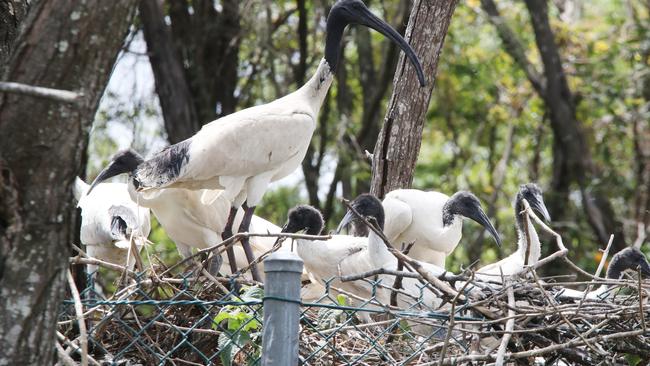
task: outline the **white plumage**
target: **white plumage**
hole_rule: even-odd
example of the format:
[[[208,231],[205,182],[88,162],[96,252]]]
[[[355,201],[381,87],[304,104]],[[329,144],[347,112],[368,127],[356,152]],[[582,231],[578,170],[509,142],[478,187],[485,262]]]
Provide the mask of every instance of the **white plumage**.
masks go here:
[[[127,264],[127,256],[130,246],[130,238],[132,234],[138,251],[142,248],[150,231],[150,216],[149,209],[137,206],[129,196],[126,184],[120,183],[106,183],[98,185],[90,194],[85,195],[90,186],[77,177],[75,181],[74,193],[81,211],[82,218],[80,236],[81,241],[86,247],[86,251],[89,256],[108,262],[128,267],[132,269],[135,263],[132,254]],[[88,264],[88,273],[96,273],[97,266]]]
[[[620,279],[625,271],[629,270],[636,272],[637,266],[640,270],[642,275],[647,277],[650,276],[650,264],[644,254],[638,249],[632,247],[628,247],[620,251],[612,257],[606,275],[606,279]],[[560,293],[556,297],[564,299],[571,299],[580,300],[584,297],[588,300],[603,300],[612,297],[615,292],[610,290],[612,286],[603,284],[593,291],[586,292],[572,289],[562,289]]]
[[[451,197],[439,192],[429,192],[413,189],[400,189],[388,193],[382,203],[385,214],[384,233],[393,245],[414,243],[409,253],[410,256],[421,261],[431,263],[444,269],[446,256],[454,250],[460,241],[462,234],[463,217],[471,218],[485,227],[495,239],[500,244],[500,237],[483,211],[479,201],[473,194],[463,191],[458,192]],[[339,229],[351,222],[355,222],[349,211],[341,223]]]
[[[495,263],[489,264],[477,270],[475,277],[480,280],[501,282],[501,275],[509,276],[520,272],[524,267],[525,257],[527,245],[527,240],[526,231],[530,242],[530,247],[528,261],[528,265],[534,264],[539,260],[541,253],[541,244],[538,235],[532,222],[527,215],[520,215],[524,208],[523,200],[525,199],[530,204],[531,208],[541,214],[546,221],[550,221],[550,217],[543,200],[541,188],[534,184],[531,183],[521,186],[515,200],[515,214],[517,234],[517,250],[507,257]]]
[[[139,197],[139,204],[150,208],[169,237],[174,241],[181,256],[188,257],[192,254],[192,249],[205,249],[222,241],[221,236],[225,227],[230,206],[230,203],[216,191],[216,198],[211,204],[202,204],[201,197],[205,194],[204,190],[190,190],[178,188],[163,189],[153,198],[147,199],[143,197]],[[258,216],[254,215],[249,229],[250,233],[279,233],[282,228]],[[251,237],[250,244],[256,258],[271,249],[275,242],[275,238],[267,237]],[[234,244],[237,268],[241,268],[247,265],[243,249],[240,244]],[[224,256],[224,264],[220,270],[227,274],[231,274],[228,258]],[[239,209],[235,218],[234,225],[240,225],[244,213],[243,209]],[[291,250],[285,242],[280,250]],[[132,193],[138,195],[137,191]]]
[[[419,63],[413,51],[398,33],[370,12],[360,0],[341,0],[333,6],[328,17],[325,56],[312,78],[297,91],[267,104],[242,110],[209,123],[191,138],[165,149],[146,161],[119,156],[101,173],[96,182],[121,173],[131,172],[133,188],[157,195],[161,188],[222,189],[221,195],[230,202],[234,209],[245,204],[246,212],[239,231],[248,230],[248,223],[256,206],[260,201],[269,183],[285,177],[296,169],[306,154],[316,123],[318,112],[332,82],[339,56],[342,34],[347,24],[354,23],[365,25],[377,30],[399,44],[416,67],[420,83],[424,85],[424,77]],[[204,191],[203,202],[210,204],[216,199],[215,191]],[[245,239],[243,245],[249,262],[254,259]],[[232,233],[230,220],[224,231],[224,239]],[[254,278],[258,276],[252,267]]]

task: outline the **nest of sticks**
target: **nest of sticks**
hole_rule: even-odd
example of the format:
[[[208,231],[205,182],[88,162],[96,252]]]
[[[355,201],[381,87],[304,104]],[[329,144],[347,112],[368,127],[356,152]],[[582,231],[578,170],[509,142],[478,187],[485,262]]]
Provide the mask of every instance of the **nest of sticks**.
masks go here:
[[[378,273],[394,275],[396,284],[405,276],[419,278],[424,285],[422,291],[434,291],[446,300],[441,309],[430,309],[423,304],[405,311],[394,304],[381,304],[375,299],[365,299],[332,286],[318,304],[304,304],[299,347],[301,360],[306,364],[320,365],[350,363],[366,365],[404,364],[434,365],[483,364],[571,364],[584,365],[647,364],[650,360],[650,333],[647,329],[649,282],[636,279],[608,280],[600,276],[612,242],[604,250],[600,266],[595,274],[588,274],[570,261],[560,236],[542,222],[526,204],[525,214],[556,239],[557,251],[524,268],[519,274],[502,278],[501,284],[489,286],[473,278],[471,269],[458,276],[437,278],[421,268],[418,263],[385,241],[388,248],[400,261],[398,271],[384,269],[340,279],[346,281],[364,281]],[[138,273],[122,267],[87,257],[83,251],[70,262],[74,264],[93,264],[122,272],[117,289],[108,299],[86,298],[79,293],[69,272],[70,297],[59,318],[56,346],[60,364],[159,364],[187,365],[232,363],[236,365],[254,362],[260,357],[262,326],[250,326],[243,341],[228,325],[228,321],[214,322],[223,311],[246,312],[251,320],[262,322],[261,297],[257,300],[245,297],[246,289],[264,287],[241,276],[236,278],[214,277],[205,269],[209,256],[219,254],[241,237],[254,234],[238,234],[232,238],[205,250],[169,268],[159,263],[145,268],[138,259]],[[556,279],[540,278],[535,270],[556,260],[563,261],[591,280],[580,282],[560,282]],[[611,285],[614,295],[598,301],[568,299],[558,296],[565,285],[590,289],[603,284]],[[365,311],[337,300],[338,293],[362,303],[373,315],[361,323],[359,315]],[[481,296],[470,296],[454,287],[453,282],[460,279],[483,290]],[[299,237],[324,239],[329,238],[292,234],[262,234],[266,236]],[[383,237],[382,232],[366,221],[370,228]]]

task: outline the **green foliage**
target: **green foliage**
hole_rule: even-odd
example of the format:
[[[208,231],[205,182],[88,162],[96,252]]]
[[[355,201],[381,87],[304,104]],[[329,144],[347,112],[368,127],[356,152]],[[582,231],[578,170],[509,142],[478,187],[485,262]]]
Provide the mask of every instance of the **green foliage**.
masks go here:
[[[549,125],[543,100],[538,97],[522,70],[505,51],[493,25],[489,23],[477,0],[468,0],[457,7],[442,52],[413,184],[414,188],[439,191],[449,194],[461,189],[471,190],[481,199],[505,242],[501,250],[486,236],[479,240],[481,227],[468,220],[461,244],[448,261],[448,269],[455,270],[479,258],[485,264],[514,251],[516,239],[512,201],[520,184],[534,180],[547,190],[553,175],[553,134]],[[650,63],[649,10],[641,0],[621,1],[597,0],[586,4],[578,1],[579,11],[570,17],[562,13],[549,1],[551,25],[558,43],[571,90],[575,97],[577,116],[585,129],[596,169],[602,173],[589,189],[606,193],[613,203],[616,217],[624,222],[629,243],[636,237],[635,204],[639,187],[634,124],[649,120],[650,81],[647,70]],[[323,153],[319,195],[322,204],[338,161],[346,164],[344,184],[339,184],[335,195],[350,198],[365,190],[370,179],[369,165],[362,155],[363,149],[373,150],[374,140],[354,152],[343,140],[361,131],[361,120],[366,112],[363,95],[375,91],[363,89],[360,79],[362,65],[372,64],[377,72],[386,61],[382,56],[387,44],[385,39],[373,30],[369,34],[372,59],[360,57],[361,28],[350,27],[344,38],[344,57],[330,92],[326,128],[317,128],[312,143],[315,149],[314,162]],[[246,3],[242,18],[238,95],[240,108],[267,102],[296,89],[299,60],[298,16],[293,0],[271,2],[251,1]],[[119,145],[106,127],[120,121],[133,133],[136,147],[148,147],[153,129],[151,116],[157,113],[148,99],[124,106],[114,94],[106,93],[107,102],[98,115],[90,147],[89,176],[94,175]],[[565,221],[552,223],[561,233],[573,259],[586,270],[593,271],[597,265],[597,249],[605,244],[597,242],[585,215],[577,187],[572,187]],[[307,203],[307,194],[298,175],[286,179],[266,193],[256,213],[279,225],[285,223],[287,210],[299,203]],[[541,72],[542,68],[528,11],[522,1],[498,0],[497,4],[507,24],[519,38],[532,65]],[[315,69],[322,56],[325,19],[329,2],[307,1],[307,79]],[[151,238],[157,244],[152,250],[168,264],[177,259],[173,244],[155,224]],[[394,24],[400,24],[400,2],[371,2],[372,10]],[[329,227],[334,227],[345,210],[335,199]],[[511,146],[500,186],[497,165]],[[379,124],[384,112],[387,95],[379,105]],[[552,242],[543,236],[543,241],[552,247]]]
[[[249,306],[233,305],[229,305],[222,308],[213,321],[213,329],[222,331],[218,338],[218,344],[221,351],[220,355],[220,359],[223,365],[240,364],[234,361],[237,355],[241,353],[245,359],[246,364],[255,364],[260,355],[261,349],[261,324],[256,315],[261,314],[261,306],[257,305]],[[239,303],[263,299],[263,289],[255,286],[250,287],[244,286],[241,291],[241,295],[238,297],[233,296],[230,300]]]

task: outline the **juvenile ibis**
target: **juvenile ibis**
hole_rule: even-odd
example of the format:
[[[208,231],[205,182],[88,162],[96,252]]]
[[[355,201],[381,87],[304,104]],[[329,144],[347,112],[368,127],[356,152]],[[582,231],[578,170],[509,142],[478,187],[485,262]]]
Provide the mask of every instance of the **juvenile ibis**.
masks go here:
[[[360,24],[374,29],[399,45],[413,64],[421,85],[426,85],[422,69],[415,53],[402,37],[385,22],[376,16],[359,0],[339,0],[331,9],[327,20],[325,54],[315,73],[309,81],[296,91],[270,103],[245,109],[208,123],[196,134],[189,139],[168,147],[144,162],[116,159],[100,173],[93,185],[118,174],[131,173],[131,183],[137,190],[154,192],[162,188],[176,187],[192,189],[224,189],[221,193],[232,205],[222,239],[231,236],[234,216],[240,206],[244,207],[245,213],[238,231],[247,231],[255,207],[260,201],[269,183],[287,176],[299,166],[305,155],[315,128],[318,112],[334,77],[340,54],[343,31],[350,24]],[[249,243],[244,239],[243,246],[249,263],[254,259]],[[215,198],[215,194],[207,194],[203,196],[204,202],[211,203]],[[228,254],[234,273],[234,253],[230,250]],[[259,277],[254,266],[252,270],[254,278]]]
[[[387,194],[382,203],[385,214],[384,232],[389,241],[395,245],[415,243],[408,254],[415,259],[433,264],[444,269],[446,256],[454,250],[460,241],[462,234],[463,218],[469,218],[484,226],[500,246],[501,241],[500,236],[483,210],[478,198],[470,192],[464,191],[457,192],[450,197],[440,192],[430,192],[413,189],[398,189]],[[337,231],[355,221],[353,214],[348,211],[338,227]]]
[[[333,235],[331,239],[323,240],[295,239],[295,251],[303,260],[306,271],[319,283],[324,285],[331,279],[330,284],[357,295],[369,298],[373,287],[365,281],[341,282],[336,277],[364,272],[374,269],[368,255],[368,238],[343,235]],[[281,232],[292,233],[303,232],[308,235],[319,235],[324,227],[324,221],[320,212],[312,206],[306,205],[299,205],[289,211],[287,222]],[[320,296],[313,297],[319,297],[324,295],[321,288]]]
[[[476,271],[476,278],[499,282],[501,281],[501,274],[506,275],[512,275],[521,271],[524,267],[527,243],[529,238],[530,246],[528,260],[528,265],[534,264],[539,260],[541,253],[541,245],[538,235],[532,222],[528,216],[521,214],[525,207],[523,201],[525,199],[533,210],[539,213],[549,223],[551,219],[543,199],[542,191],[535,183],[530,183],[521,185],[515,199],[515,212],[518,250],[509,256],[497,262],[484,266]]]
[[[123,183],[104,183],[97,186],[93,191],[89,192],[89,185],[77,176],[74,186],[74,195],[78,202],[77,206],[81,208],[81,223],[80,240],[86,247],[86,251],[89,256],[107,262],[124,266],[132,269],[135,264],[133,254],[127,259],[130,247],[130,239],[132,235],[138,251],[142,248],[150,231],[150,214],[149,209],[137,206],[131,199],[127,190],[127,185]],[[90,274],[95,275],[97,269],[97,265],[88,265],[87,269]]]
[[[650,277],[650,264],[644,254],[638,248],[629,247],[620,251],[612,257],[606,274],[606,278],[611,279],[620,279],[625,271],[636,271],[638,266],[643,276]],[[613,295],[613,292],[609,290],[612,286],[604,284],[598,288],[587,293],[585,298],[591,300],[605,299]],[[557,297],[568,299],[582,299],[585,293],[581,291],[570,289],[564,289]]]
[[[397,270],[397,260],[389,251],[381,238],[371,231],[367,237],[357,237],[342,235],[335,235],[329,240],[317,240],[297,239],[297,253],[303,260],[308,271],[321,281],[334,277],[354,275],[367,272],[381,268],[388,270]],[[308,234],[319,233],[322,228],[322,217],[316,209],[310,206],[298,206],[290,211],[288,221],[283,230],[287,232],[297,232],[303,230]],[[411,305],[417,299],[421,299],[427,306],[436,307],[442,302],[432,291],[425,291],[421,296],[423,285],[415,278],[403,278],[402,283],[403,291],[409,295],[411,299],[406,299],[403,295],[399,295],[397,299],[401,306]],[[383,225],[384,211],[380,200],[370,194],[364,194],[355,199],[352,203],[352,207],[362,216],[374,219],[381,229]],[[361,281],[341,282],[335,279],[334,284],[338,287],[362,297],[370,299],[373,295],[373,287],[369,282]],[[376,287],[374,293],[375,298],[384,304],[388,304],[390,300],[390,289],[395,277],[387,275],[379,275],[382,284],[388,288]],[[423,269],[436,277],[442,277],[446,272],[443,268],[429,263],[419,262]]]

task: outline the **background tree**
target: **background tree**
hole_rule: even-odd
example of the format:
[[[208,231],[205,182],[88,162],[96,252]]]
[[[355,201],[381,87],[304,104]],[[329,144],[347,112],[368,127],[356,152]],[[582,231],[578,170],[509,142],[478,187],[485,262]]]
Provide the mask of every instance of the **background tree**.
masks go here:
[[[420,87],[415,78],[415,70],[406,68],[406,60],[404,55],[400,56],[394,80],[394,88],[382,129],[376,143],[373,156],[373,174],[371,192],[382,199],[386,193],[395,189],[410,188],[422,138],[422,131],[434,84],[441,51],[457,1],[428,2],[415,1],[406,34],[409,42],[420,59],[429,84],[424,88]]]
[[[7,94],[0,95],[0,208],[0,293],[1,297],[0,332],[0,364],[52,364],[55,324],[63,293],[68,262],[68,248],[72,239],[75,213],[71,187],[75,176],[82,171],[90,126],[99,100],[134,13],[135,1],[123,0],[108,3],[90,0],[83,3],[53,0],[31,1],[29,13],[23,20],[23,30],[9,49],[3,79],[27,84],[82,92],[84,97],[75,104],[63,104],[57,101]]]

